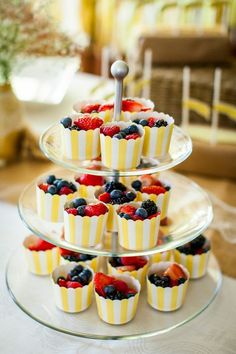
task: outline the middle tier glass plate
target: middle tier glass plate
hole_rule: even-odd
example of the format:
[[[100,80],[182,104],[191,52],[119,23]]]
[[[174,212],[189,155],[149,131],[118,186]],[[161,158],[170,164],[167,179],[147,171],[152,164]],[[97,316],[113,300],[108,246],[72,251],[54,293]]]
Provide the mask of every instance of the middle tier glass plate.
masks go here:
[[[168,180],[172,186],[172,193],[169,208],[169,225],[161,228],[161,232],[165,237],[166,242],[154,248],[141,251],[133,251],[127,250],[119,246],[118,241],[117,234],[106,233],[103,238],[103,242],[94,248],[86,248],[74,245],[65,241],[62,237],[63,233],[63,223],[53,223],[45,221],[38,216],[36,208],[36,203],[35,182],[29,185],[23,192],[19,200],[19,212],[22,219],[29,229],[38,236],[60,247],[75,251],[94,255],[109,256],[124,256],[149,255],[175,248],[193,239],[205,230],[209,225],[212,220],[213,215],[211,202],[206,192],[189,179],[179,174],[171,172],[166,172],[161,175],[162,179]],[[68,171],[60,171],[60,175],[68,178]],[[56,171],[51,171],[47,174],[54,173]],[[58,177],[58,172],[55,173]]]

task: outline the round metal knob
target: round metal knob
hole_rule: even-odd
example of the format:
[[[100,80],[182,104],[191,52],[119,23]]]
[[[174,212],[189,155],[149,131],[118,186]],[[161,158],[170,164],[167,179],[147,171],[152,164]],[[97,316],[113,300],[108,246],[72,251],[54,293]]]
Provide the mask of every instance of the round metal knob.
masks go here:
[[[111,67],[111,73],[114,78],[118,80],[123,80],[127,75],[129,71],[129,67],[128,67],[127,63],[121,60],[118,60],[114,62]]]

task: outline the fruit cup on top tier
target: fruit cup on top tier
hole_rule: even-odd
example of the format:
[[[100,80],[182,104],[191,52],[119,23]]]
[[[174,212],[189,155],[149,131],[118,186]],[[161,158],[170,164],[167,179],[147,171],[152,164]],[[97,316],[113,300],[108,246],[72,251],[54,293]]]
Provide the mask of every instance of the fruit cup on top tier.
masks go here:
[[[100,257],[87,254],[80,253],[76,252],[61,248],[59,248],[60,256],[60,264],[67,264],[71,262],[78,262],[76,263],[82,262],[86,263],[89,267],[93,269],[95,272],[98,271],[99,265],[99,258]]]
[[[148,112],[144,113],[138,113],[132,117],[132,121],[139,125],[144,126],[145,133],[142,154],[143,156],[153,158],[162,158],[169,152],[169,148],[172,134],[174,125],[174,119],[170,116],[166,114],[162,113],[154,112]]]
[[[174,250],[174,257],[175,261],[181,264],[187,268],[190,274],[190,279],[197,279],[202,277],[206,274],[210,253],[210,249],[211,249],[209,240],[207,240],[202,234],[190,242],[181,246]]]
[[[61,125],[61,132],[63,147],[63,153],[65,157],[71,159],[84,160],[88,160],[97,158],[100,154],[100,141],[99,137],[100,133],[100,126],[104,123],[102,119],[98,116],[94,117],[88,114],[84,114],[78,115],[79,114],[64,118],[60,121]]]
[[[30,235],[24,240],[23,244],[28,265],[30,272],[37,275],[50,275],[53,269],[59,265],[60,260],[58,248],[54,245],[45,241],[34,235]]]
[[[86,198],[90,198],[90,199],[94,198],[94,196],[95,192],[103,186],[105,185],[106,181],[105,177],[99,176],[94,175],[86,174],[75,175],[75,183],[79,193],[80,197]]]
[[[94,115],[98,114],[104,120],[105,124],[113,119],[114,109],[114,102],[106,102],[99,100],[96,101],[83,101],[76,103],[73,107],[76,112],[84,113],[88,113]],[[121,121],[126,120],[126,121],[130,120],[133,114],[138,112],[142,112],[151,111],[154,109],[154,103],[150,100],[142,98],[138,98],[123,98],[122,103],[121,114],[120,119]]]
[[[145,284],[146,279],[146,275],[148,264],[149,258],[146,256],[137,256],[135,257],[111,257],[107,259],[107,264],[108,274],[111,275],[127,274],[134,277],[135,278],[139,281],[142,286]]]
[[[176,310],[181,307],[184,302],[187,289],[189,281],[189,274],[186,268],[181,265],[176,263],[166,262],[160,262],[158,263],[154,263],[149,269],[147,273],[147,300],[150,306],[157,310],[162,311],[172,311]]]
[[[155,247],[157,245],[159,228],[160,220],[160,212],[156,204],[152,200],[148,200],[141,203],[130,203],[120,207],[117,211],[118,231],[118,236],[119,244],[126,249],[133,250],[143,250]]]
[[[133,319],[136,313],[140,290],[141,288],[140,284],[138,280],[128,275],[118,275],[115,277],[106,275],[102,273],[96,273],[94,277],[94,286],[96,301],[98,312],[99,317],[104,321],[110,324],[114,324],[118,325],[127,323]]]
[[[86,310],[90,305],[92,301],[93,281],[93,270],[84,263],[79,264],[72,262],[68,264],[59,266],[53,271],[52,276],[52,281],[56,306],[60,309],[65,312],[72,313],[77,313]]]
[[[92,247],[98,245],[102,240],[106,225],[108,214],[108,208],[104,203],[93,200],[81,198],[77,198],[65,204],[64,211],[64,234],[65,240],[73,244],[84,247]]]
[[[95,197],[100,201],[106,203],[106,204],[109,209],[109,211],[107,223],[107,231],[115,232],[118,230],[117,225],[117,218],[116,211],[120,206],[122,204],[132,201],[134,201],[136,197],[136,194],[132,191],[126,188],[126,186],[119,182],[113,181],[105,183],[105,186],[95,192]]]
[[[77,195],[77,189],[74,183],[68,181],[61,178],[57,178],[55,175],[51,175],[40,179],[37,183],[36,187],[37,207],[37,211],[40,217],[48,221],[55,222],[63,222],[63,208],[65,203],[73,198]]]
[[[149,199],[154,201],[158,206],[161,211],[161,216],[160,214],[161,221],[161,225],[167,224],[167,216],[170,197],[171,191],[171,187],[169,183],[165,181],[159,179],[154,175],[145,175],[140,177],[136,180],[131,183],[132,188],[137,192],[137,197],[139,201],[143,201]]]
[[[139,125],[133,124],[126,122],[114,122],[112,123],[108,123],[103,125],[100,130],[101,132],[100,136],[101,148],[101,156],[103,165],[109,168],[117,170],[124,169],[124,170],[129,169],[136,168],[140,163],[141,154],[142,150],[144,135],[144,129]]]

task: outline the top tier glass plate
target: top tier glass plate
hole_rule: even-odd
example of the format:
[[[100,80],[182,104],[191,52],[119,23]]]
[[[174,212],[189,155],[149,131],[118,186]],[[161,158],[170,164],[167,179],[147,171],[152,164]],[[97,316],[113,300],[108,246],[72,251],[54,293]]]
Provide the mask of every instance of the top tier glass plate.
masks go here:
[[[165,158],[161,159],[146,158],[142,160],[142,164],[135,169],[129,170],[119,170],[119,176],[135,176],[154,173],[172,168],[185,160],[192,153],[192,143],[190,138],[181,128],[174,126],[173,134],[172,136],[169,153]],[[46,157],[56,164],[76,172],[83,173],[88,173],[102,176],[114,176],[114,172],[115,171],[102,166],[102,170],[91,169],[91,166],[94,165],[94,161],[81,161],[69,159],[63,156],[60,131],[60,125],[57,123],[47,129],[42,135],[40,139],[40,147]]]

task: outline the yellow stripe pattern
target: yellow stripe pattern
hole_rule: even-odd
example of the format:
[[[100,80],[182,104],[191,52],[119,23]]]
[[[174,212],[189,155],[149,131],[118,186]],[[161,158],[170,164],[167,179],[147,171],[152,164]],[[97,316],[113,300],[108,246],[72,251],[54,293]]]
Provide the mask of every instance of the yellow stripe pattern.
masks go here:
[[[206,273],[209,259],[210,251],[203,253],[199,255],[185,255],[185,254],[178,251],[179,250],[174,250],[174,260],[178,263],[182,264],[185,268],[186,267],[189,272],[191,280],[192,279],[197,279],[203,277]]]
[[[28,265],[29,271],[34,274],[39,275],[47,275],[51,274],[54,269],[59,265],[60,261],[60,257],[59,252],[57,247],[55,247],[51,249],[46,251],[30,251],[29,249],[25,249],[26,258]]]
[[[233,120],[236,121],[236,106],[222,102],[216,103],[218,104],[213,105],[213,109],[221,113],[226,115]]]
[[[77,188],[77,192],[79,196],[79,197],[84,198],[92,199],[94,198],[94,194],[97,190],[101,188],[101,186],[89,186],[80,184],[77,182],[75,182],[75,184]]]
[[[171,257],[171,251],[163,251],[165,252],[160,252],[150,256],[150,261],[151,265],[153,263],[157,263],[163,261],[170,261]]]
[[[162,157],[166,155],[169,151],[170,143],[173,131],[174,126],[174,122],[170,124],[166,127],[159,127],[161,128],[153,127],[151,128],[147,126],[144,127],[145,132],[144,139],[142,155],[148,157]]]
[[[170,191],[167,191],[163,194],[158,195],[154,194],[141,193],[139,190],[137,193],[137,197],[138,201],[144,201],[149,199],[155,202],[159,208],[161,212],[160,219],[161,217],[161,220],[167,217],[169,203],[170,197]]]
[[[189,109],[190,110],[194,111],[207,120],[211,119],[210,118],[211,110],[210,105],[203,102],[197,99],[190,98],[190,99],[184,101],[183,104],[184,107]]]
[[[118,230],[117,221],[117,217],[116,210],[121,206],[119,205],[106,204],[109,209],[108,217],[107,222],[107,226],[106,224],[107,231],[114,232],[116,232]]]

